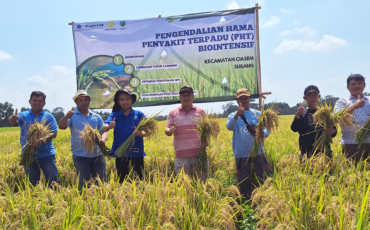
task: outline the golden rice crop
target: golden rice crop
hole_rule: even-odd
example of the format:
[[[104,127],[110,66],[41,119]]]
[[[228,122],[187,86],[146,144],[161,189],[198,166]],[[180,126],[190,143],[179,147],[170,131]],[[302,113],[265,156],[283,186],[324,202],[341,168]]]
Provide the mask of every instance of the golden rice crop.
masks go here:
[[[45,138],[53,131],[51,130],[50,129],[50,125],[46,125],[46,120],[39,122],[35,120],[35,123],[31,125],[28,131],[28,140],[25,146],[24,145],[24,150],[22,155],[21,158],[20,165],[25,166],[30,166],[34,160],[35,148],[40,147],[41,143],[45,143]]]
[[[86,150],[91,154],[93,154],[95,146],[98,145],[104,155],[106,156],[110,156],[110,149],[105,146],[107,145],[105,145],[102,147],[97,144],[99,144],[101,137],[101,135],[98,130],[92,128],[89,123],[84,123],[85,127],[81,132],[80,130],[81,137],[80,137],[84,144]]]
[[[206,142],[210,144],[211,137],[217,139],[217,137],[220,132],[220,127],[219,120],[216,115],[215,115],[206,111],[200,118],[200,125],[195,121],[193,122],[197,125],[198,131],[199,129],[201,139],[201,143]],[[198,158],[199,168],[202,172],[207,170],[207,161],[208,161],[206,149],[205,147],[201,147],[200,150]]]
[[[319,104],[316,111],[313,115],[313,121],[316,125],[316,130],[318,126],[324,131],[320,133],[316,136],[315,142],[313,145],[316,150],[323,153],[325,152],[326,147],[332,143],[332,139],[331,135],[325,135],[325,130],[334,126],[351,127],[352,130],[353,122],[355,119],[353,115],[347,112],[347,106],[335,114],[333,106],[330,103],[329,106],[326,102],[323,104]]]
[[[143,131],[148,134],[150,135],[154,135],[157,133],[158,129],[157,121],[155,120],[159,115],[162,111],[159,112],[149,116],[144,116],[140,121],[138,125],[135,129],[135,131],[140,130],[138,131]],[[124,155],[128,148],[134,144],[135,137],[136,136],[132,133],[126,141],[115,151],[115,155],[118,157],[122,157]]]
[[[356,131],[355,135],[355,139],[358,140],[359,145],[359,149],[360,148],[362,144],[370,135],[370,119],[365,122],[365,124],[361,128]]]
[[[269,132],[278,128],[279,124],[279,119],[278,115],[280,110],[274,110],[274,103],[272,106],[266,109],[264,109],[264,105],[262,105],[261,114],[259,117],[256,113],[256,115],[259,119],[259,120],[256,127],[256,134],[250,154],[251,157],[254,157],[258,155],[258,150],[263,147],[263,143],[264,139],[259,138],[259,133],[264,131],[265,127]]]

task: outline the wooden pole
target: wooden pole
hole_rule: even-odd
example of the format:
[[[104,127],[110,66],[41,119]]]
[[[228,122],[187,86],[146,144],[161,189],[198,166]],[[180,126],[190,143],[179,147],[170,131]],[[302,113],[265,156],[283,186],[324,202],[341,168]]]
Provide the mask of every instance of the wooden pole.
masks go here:
[[[255,5],[255,21],[256,39],[256,43],[257,61],[257,69],[258,85],[259,103],[259,108],[261,111],[262,105],[262,96],[264,96],[260,93],[262,93],[261,88],[261,75],[260,58],[260,54],[259,35],[259,19],[258,10],[262,8],[260,7],[257,2]]]

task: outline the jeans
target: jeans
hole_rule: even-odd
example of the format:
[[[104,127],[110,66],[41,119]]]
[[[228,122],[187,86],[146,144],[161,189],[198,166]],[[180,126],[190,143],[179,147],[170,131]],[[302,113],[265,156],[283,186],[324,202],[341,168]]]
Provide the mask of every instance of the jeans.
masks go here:
[[[35,186],[40,180],[41,173],[40,169],[42,169],[49,186],[51,187],[52,183],[55,182],[59,184],[60,184],[60,182],[58,176],[58,172],[56,164],[56,160],[55,155],[51,155],[46,157],[40,158],[36,158],[33,162],[31,166],[24,166],[25,173],[29,179],[32,185]]]
[[[106,162],[104,156],[92,157],[94,158],[82,157],[73,155],[74,167],[75,165],[76,172],[79,177],[78,187],[79,191],[81,191],[85,183],[90,180],[91,176],[95,181],[98,177],[102,180],[100,181],[105,181],[106,179]],[[94,182],[97,184],[97,181]]]

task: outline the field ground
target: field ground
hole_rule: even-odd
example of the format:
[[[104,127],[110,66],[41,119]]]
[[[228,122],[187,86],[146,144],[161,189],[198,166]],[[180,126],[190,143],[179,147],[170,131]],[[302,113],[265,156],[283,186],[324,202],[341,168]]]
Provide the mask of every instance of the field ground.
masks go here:
[[[0,226],[4,229],[137,229],[256,229],[257,224],[260,229],[370,229],[369,199],[370,181],[369,165],[361,163],[356,166],[346,162],[341,153],[340,134],[335,138],[332,146],[334,158],[329,162],[323,155],[300,164],[298,149],[298,135],[289,130],[293,116],[280,116],[280,128],[265,140],[266,153],[274,170],[274,176],[256,191],[253,201],[254,214],[247,205],[243,205],[237,188],[236,173],[231,143],[232,133],[225,128],[226,119],[220,119],[222,129],[218,140],[213,140],[209,148],[210,167],[209,180],[204,184],[193,181],[183,175],[176,177],[172,174],[174,167],[174,152],[172,144],[172,137],[167,137],[164,133],[165,121],[159,122],[160,133],[145,141],[145,171],[146,179],[140,182],[133,176],[121,185],[117,181],[113,159],[107,159],[108,181],[100,186],[93,185],[79,194],[76,184],[76,177],[70,149],[70,130],[61,131],[53,142],[57,151],[57,161],[62,187],[59,191],[51,190],[40,184],[34,188],[28,184],[22,167],[18,165],[20,149],[18,128],[0,128],[0,184]],[[112,144],[112,132],[109,133],[108,147]]]

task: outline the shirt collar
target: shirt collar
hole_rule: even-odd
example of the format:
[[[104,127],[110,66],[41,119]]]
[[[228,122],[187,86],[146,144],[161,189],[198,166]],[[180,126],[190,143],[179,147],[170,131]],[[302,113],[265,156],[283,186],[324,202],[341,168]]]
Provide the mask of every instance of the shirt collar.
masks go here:
[[[350,93],[350,95],[349,99],[351,100],[354,99],[358,99],[356,98],[352,95]],[[368,100],[368,98],[363,94],[362,100]]]
[[[83,115],[78,109],[77,107],[74,111],[76,113],[74,114],[79,114]],[[88,111],[89,112],[88,117],[91,113],[92,115],[92,112],[89,108]]]
[[[34,114],[32,115],[36,116],[32,111],[32,109],[29,109],[28,113],[30,114]],[[43,115],[45,112],[43,109],[38,115]]]
[[[182,110],[184,110],[182,105],[180,105],[179,109]],[[195,109],[195,105],[194,107],[193,103],[191,109]]]
[[[132,107],[131,110],[129,114],[128,115],[128,116],[133,114],[134,116],[135,112],[135,111]],[[121,115],[124,116],[124,115],[121,109],[118,111],[118,115],[121,116]]]

